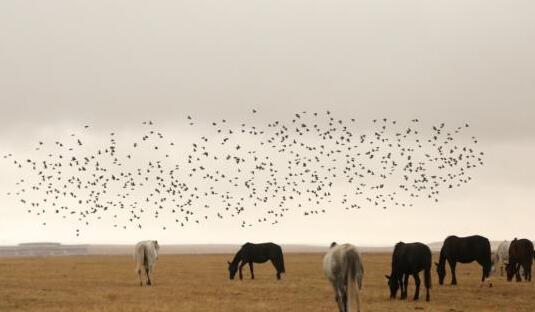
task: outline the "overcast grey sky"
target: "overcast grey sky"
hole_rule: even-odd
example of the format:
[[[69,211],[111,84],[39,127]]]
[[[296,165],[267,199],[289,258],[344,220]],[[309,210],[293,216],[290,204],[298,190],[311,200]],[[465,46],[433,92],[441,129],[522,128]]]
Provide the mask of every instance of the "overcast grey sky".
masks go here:
[[[429,123],[444,122],[451,124],[471,122],[471,133],[480,139],[479,148],[486,153],[486,165],[473,173],[473,182],[436,204],[423,202],[411,208],[365,209],[356,212],[334,211],[326,215],[302,220],[301,216],[290,216],[278,226],[259,226],[245,230],[228,223],[205,224],[174,231],[161,231],[157,226],[141,231],[116,232],[105,225],[90,227],[80,239],[73,237],[71,228],[60,221],[43,228],[38,219],[21,212],[14,200],[0,193],[0,245],[39,240],[112,243],[131,242],[150,236],[165,242],[221,242],[268,241],[324,244],[333,240],[350,241],[361,244],[388,244],[399,241],[436,241],[450,234],[465,235],[479,233],[494,239],[521,237],[534,238],[535,168],[535,57],[535,4],[531,1],[304,1],[215,0],[211,1],[69,1],[0,1],[0,149],[2,153],[26,153],[41,138],[59,136],[84,123],[94,124],[97,132],[111,130],[127,133],[143,120],[153,119],[170,131],[179,132],[187,113],[206,121],[222,116],[238,121],[246,117],[252,107],[258,108],[266,122],[299,111],[330,110],[341,116],[355,116],[364,119],[386,116],[400,121],[417,117]],[[10,190],[18,176],[9,164],[0,161],[2,190]],[[198,134],[181,132],[183,141]]]

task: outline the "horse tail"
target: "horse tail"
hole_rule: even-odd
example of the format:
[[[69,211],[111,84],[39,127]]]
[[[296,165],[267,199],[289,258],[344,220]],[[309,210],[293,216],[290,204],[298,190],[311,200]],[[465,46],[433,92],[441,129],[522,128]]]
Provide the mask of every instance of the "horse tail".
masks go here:
[[[432,287],[431,272],[431,268],[426,268],[424,271],[424,283],[426,288],[431,289]]]
[[[282,273],[286,273],[285,270],[284,258],[283,253],[281,248],[280,252],[279,259],[278,258],[280,271]]]
[[[348,264],[347,273],[347,311],[350,312],[360,311],[360,289],[361,285],[357,285],[357,266],[360,266],[358,253],[350,251],[347,254],[348,259],[347,264]]]
[[[143,265],[146,271],[149,267],[148,258],[148,253],[147,246],[143,246]]]

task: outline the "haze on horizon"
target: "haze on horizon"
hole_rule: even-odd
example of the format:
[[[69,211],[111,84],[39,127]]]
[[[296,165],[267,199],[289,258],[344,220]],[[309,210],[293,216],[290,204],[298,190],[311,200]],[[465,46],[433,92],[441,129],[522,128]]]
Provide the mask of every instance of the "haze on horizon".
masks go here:
[[[257,108],[262,124],[302,111],[331,111],[338,116],[354,116],[361,120],[385,117],[402,121],[419,118],[429,125],[440,122],[452,125],[470,122],[472,134],[479,138],[478,148],[485,152],[485,166],[472,173],[473,181],[462,188],[444,195],[438,203],[420,201],[413,207],[368,208],[357,211],[330,209],[329,214],[306,218],[292,214],[276,226],[260,225],[245,229],[232,222],[207,223],[178,230],[163,231],[157,224],[146,224],[144,230],[119,231],[106,224],[89,226],[79,239],[72,234],[72,225],[59,220],[42,227],[40,219],[25,213],[13,199],[5,195],[19,178],[10,163],[0,160],[0,245],[34,241],[57,241],[67,243],[130,243],[151,237],[165,243],[234,243],[272,241],[283,243],[327,244],[334,240],[369,245],[384,245],[401,241],[440,241],[448,235],[482,234],[493,240],[521,237],[534,238],[535,166],[535,58],[535,3],[528,1],[367,1],[214,1],[164,1],[156,3],[141,1],[79,1],[53,0],[41,3],[6,1],[0,2],[0,152],[21,155],[29,154],[37,141],[63,136],[84,124],[90,124],[96,140],[113,130],[125,137],[135,136],[140,121],[151,119],[186,145],[200,135],[185,127],[185,116],[191,115],[206,123],[221,116],[237,123],[248,118],[251,108]]]

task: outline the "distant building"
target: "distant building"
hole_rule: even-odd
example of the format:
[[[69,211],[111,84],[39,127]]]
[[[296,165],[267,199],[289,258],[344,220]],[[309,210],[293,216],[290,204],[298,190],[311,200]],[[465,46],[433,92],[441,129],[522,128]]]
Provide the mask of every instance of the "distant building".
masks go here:
[[[64,256],[87,255],[88,253],[89,245],[63,245],[59,243],[47,242],[43,243],[25,243],[14,246],[8,246],[0,247],[0,257],[39,257],[60,256]]]

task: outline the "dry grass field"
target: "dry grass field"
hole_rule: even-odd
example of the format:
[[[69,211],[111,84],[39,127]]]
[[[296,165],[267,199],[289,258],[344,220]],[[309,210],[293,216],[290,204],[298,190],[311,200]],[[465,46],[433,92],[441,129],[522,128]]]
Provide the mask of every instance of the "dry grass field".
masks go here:
[[[244,271],[244,280],[229,281],[225,263],[231,257],[226,255],[161,256],[156,268],[153,287],[139,287],[132,257],[104,256],[17,259],[0,259],[0,311],[234,311],[304,311],[311,312],[337,311],[331,288],[323,276],[321,269],[322,254],[286,254],[286,273],[281,281],[276,281],[274,270],[270,264],[256,265],[256,280],[250,280],[248,270]],[[535,311],[535,283],[507,283],[503,277],[493,277],[494,287],[479,288],[480,268],[475,265],[458,265],[459,286],[453,289],[448,286],[439,286],[434,272],[430,303],[411,301],[389,300],[384,274],[389,270],[390,254],[364,254],[365,270],[363,295],[364,311],[447,311],[451,312],[470,311]],[[409,287],[409,297],[412,297],[414,287]]]

